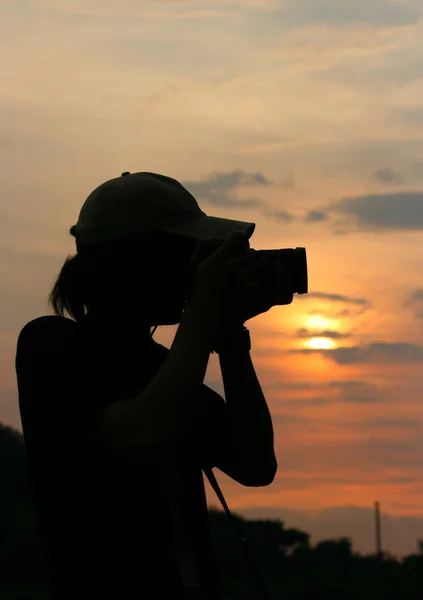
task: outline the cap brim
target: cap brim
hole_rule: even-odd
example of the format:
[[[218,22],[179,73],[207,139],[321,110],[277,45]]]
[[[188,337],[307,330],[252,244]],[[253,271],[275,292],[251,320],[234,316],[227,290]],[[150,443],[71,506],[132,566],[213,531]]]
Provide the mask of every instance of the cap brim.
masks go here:
[[[210,216],[205,216],[193,221],[165,229],[169,232],[195,239],[212,240],[225,241],[231,237],[235,232],[242,232],[250,239],[256,227],[256,223],[251,223],[223,218]]]

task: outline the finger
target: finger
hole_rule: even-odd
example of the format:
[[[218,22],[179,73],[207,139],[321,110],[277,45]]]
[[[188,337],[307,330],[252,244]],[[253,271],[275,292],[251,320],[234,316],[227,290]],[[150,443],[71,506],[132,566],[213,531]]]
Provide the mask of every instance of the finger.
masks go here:
[[[211,240],[197,240],[197,241],[194,247],[193,253],[188,263],[190,268],[196,269],[199,264],[217,248],[216,242]]]
[[[290,305],[293,301],[293,292],[290,290],[279,290],[277,291],[270,289],[261,283],[249,281],[245,285],[246,294],[257,307],[265,307],[268,311],[272,306],[285,305]]]
[[[197,240],[193,253],[188,265],[192,268],[196,268],[203,260],[212,254],[216,253],[220,259],[223,259],[239,255],[243,249],[248,250],[249,246],[248,238],[241,232],[235,232],[229,239],[222,243],[215,239],[211,240]]]
[[[222,258],[228,258],[242,251],[249,249],[249,241],[246,235],[241,232],[236,232],[217,250],[217,254]]]
[[[254,275],[255,271],[255,259],[253,254],[254,250],[247,249],[245,250],[241,250],[237,253],[232,256],[225,261],[227,265],[245,278],[248,278],[244,275],[248,272]]]

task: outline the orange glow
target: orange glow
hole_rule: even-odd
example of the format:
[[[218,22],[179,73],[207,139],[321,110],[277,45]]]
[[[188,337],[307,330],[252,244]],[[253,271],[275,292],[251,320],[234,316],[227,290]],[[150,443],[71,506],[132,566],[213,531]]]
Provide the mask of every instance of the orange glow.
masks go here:
[[[307,340],[306,345],[307,348],[315,350],[324,349],[332,349],[336,346],[333,340],[329,338],[325,337],[312,337],[311,339]]]
[[[311,315],[306,318],[304,325],[307,329],[317,329],[321,330],[334,329],[338,326],[338,322],[334,319],[328,318],[322,315],[316,314],[315,315]]]

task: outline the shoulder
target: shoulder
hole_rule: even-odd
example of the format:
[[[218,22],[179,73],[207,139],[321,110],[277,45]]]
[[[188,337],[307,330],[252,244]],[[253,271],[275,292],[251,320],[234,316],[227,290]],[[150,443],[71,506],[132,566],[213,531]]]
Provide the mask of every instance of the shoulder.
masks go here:
[[[77,400],[86,401],[83,385],[83,370],[84,358],[79,349],[84,347],[80,340],[80,329],[77,322],[65,318],[53,316],[39,317],[27,323],[19,333],[15,362],[20,413],[26,442],[30,440],[34,443],[35,433],[39,436],[41,431],[46,441],[56,440],[72,427],[74,434],[80,427],[79,418],[82,410],[75,410],[74,416],[70,407]]]
[[[72,352],[78,342],[79,336],[79,328],[76,322],[66,318],[52,315],[47,315],[35,319],[29,322],[23,327],[18,336],[16,352],[16,365],[19,366],[26,363],[29,360],[38,362],[47,356],[52,361],[58,362],[62,358],[64,353]]]
[[[67,318],[51,315],[42,316],[30,321],[23,327],[18,336],[18,347],[24,344],[43,344],[47,342],[59,342],[63,340],[68,340],[77,337],[78,327],[77,323]]]

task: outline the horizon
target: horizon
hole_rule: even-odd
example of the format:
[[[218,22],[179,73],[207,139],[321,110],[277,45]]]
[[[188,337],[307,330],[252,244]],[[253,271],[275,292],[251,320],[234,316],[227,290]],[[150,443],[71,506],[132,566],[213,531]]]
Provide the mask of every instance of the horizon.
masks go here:
[[[231,510],[242,515],[278,515],[290,528],[308,524],[313,537],[344,531],[358,551],[375,548],[374,521],[366,516],[377,500],[382,506],[382,548],[398,555],[415,552],[417,538],[423,538],[423,371],[423,247],[423,69],[420,58],[423,48],[423,7],[415,0],[365,2],[353,0],[215,0],[163,0],[155,4],[123,0],[118,7],[109,0],[32,0],[0,6],[0,27],[3,51],[0,111],[3,125],[0,140],[0,256],[2,291],[0,298],[0,421],[21,431],[14,365],[17,336],[26,322],[50,312],[46,296],[67,255],[76,253],[70,230],[86,197],[99,184],[126,171],[152,171],[174,177],[186,186],[207,214],[257,223],[250,246],[257,249],[307,247],[310,293],[246,323],[251,332],[253,361],[273,418],[278,472],[274,483],[264,488],[244,488],[217,470],[216,475]],[[212,355],[205,383],[223,395],[217,358]],[[170,346],[176,327],[161,327],[153,338]],[[219,504],[206,483],[209,505]]]

